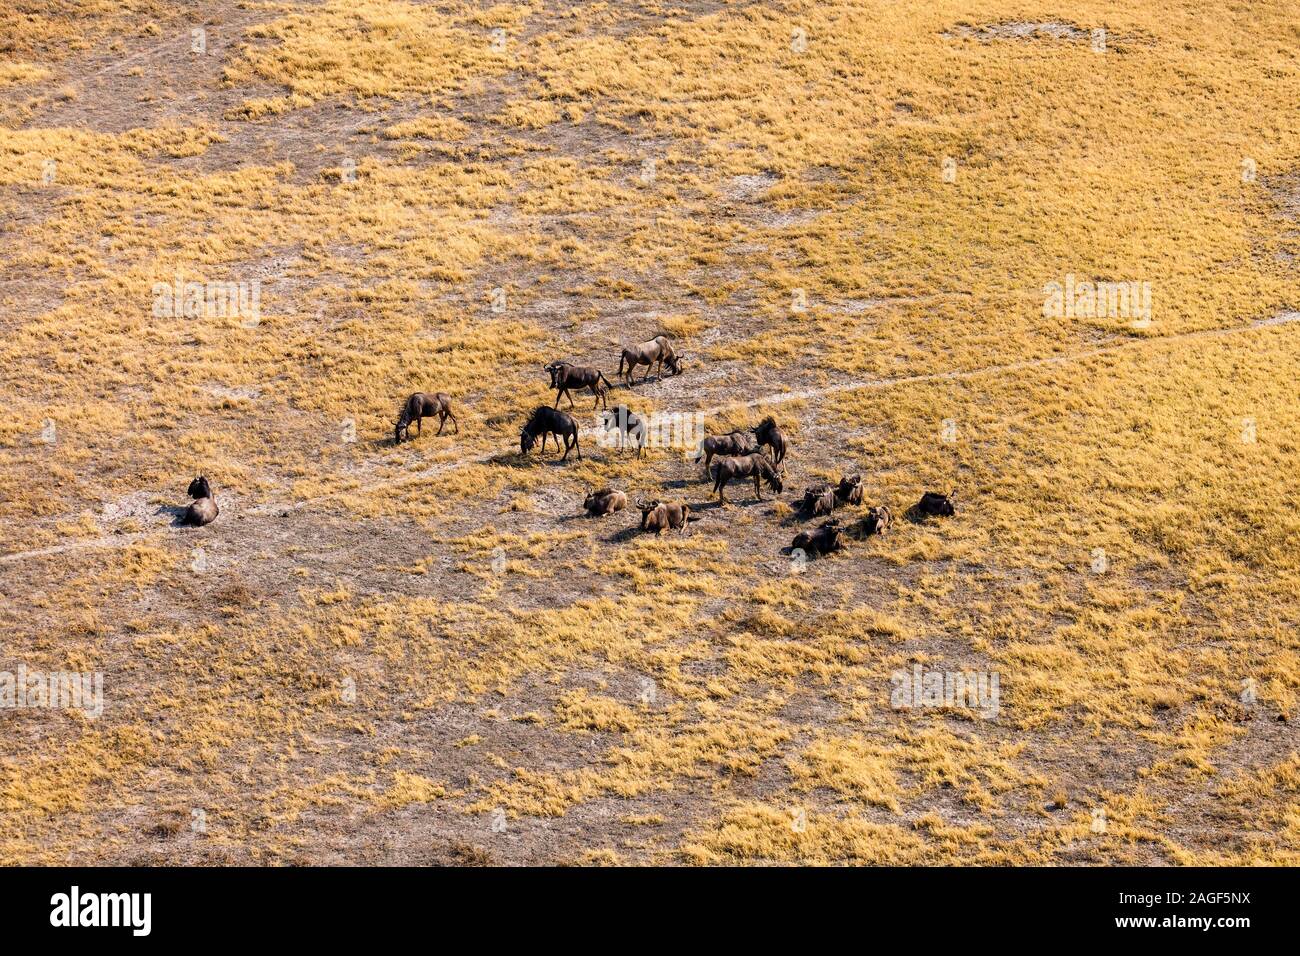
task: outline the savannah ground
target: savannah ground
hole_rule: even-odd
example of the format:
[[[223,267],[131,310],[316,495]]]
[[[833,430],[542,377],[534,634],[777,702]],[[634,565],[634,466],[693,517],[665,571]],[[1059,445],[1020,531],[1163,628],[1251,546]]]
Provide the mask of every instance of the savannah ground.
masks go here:
[[[0,709],[0,863],[449,863],[1254,864],[1299,863],[1300,475],[1300,26],[1293,3],[788,2],[570,3],[0,1],[0,669],[103,674],[104,714],[36,707]],[[551,400],[542,364],[563,357],[614,371],[618,347],[664,331],[687,357],[686,374],[612,393],[639,413],[702,413],[712,433],[775,415],[793,442],[781,499],[711,506],[700,467],[661,447],[640,461],[597,444],[587,396],[578,396],[584,461],[516,455],[526,411]],[[800,571],[781,550],[801,527],[789,504],[805,485],[855,471],[897,517],[926,489],[960,488],[957,518],[910,522]],[[998,674],[999,712],[891,706],[892,673],[914,668]],[[585,486],[700,505],[689,535],[637,536],[635,511],[591,522],[577,516]],[[155,314],[156,284],[260,283],[259,316]],[[1049,314],[1046,288],[1067,278],[1148,284],[1150,322],[1106,308]],[[461,432],[392,445],[398,403],[415,389],[454,395]],[[171,526],[190,478],[210,477],[223,513],[201,531]]]

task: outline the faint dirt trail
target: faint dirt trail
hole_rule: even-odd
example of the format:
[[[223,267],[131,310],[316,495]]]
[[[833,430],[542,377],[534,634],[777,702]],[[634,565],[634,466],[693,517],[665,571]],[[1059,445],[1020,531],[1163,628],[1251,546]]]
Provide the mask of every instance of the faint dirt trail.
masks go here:
[[[1234,335],[1278,325],[1300,322],[1300,311],[1286,311],[1244,326],[1206,330],[1159,338],[1137,338],[1072,354],[1046,357],[968,369],[889,378],[855,380],[815,389],[782,392],[746,401],[732,402],[702,410],[706,417],[739,408],[755,408],[873,388],[888,388],[939,381],[961,381],[992,373],[1014,372],[1037,368],[1064,365],[1147,346],[1170,345]],[[346,495],[367,494],[441,476],[470,465],[489,465],[500,453],[438,464],[361,486],[329,492],[291,502],[267,502],[240,512],[245,516],[261,516],[294,511]],[[147,531],[109,535],[0,556],[0,565],[85,550],[122,548],[138,541],[161,536],[170,526]],[[595,429],[584,429],[582,435],[595,435]]]

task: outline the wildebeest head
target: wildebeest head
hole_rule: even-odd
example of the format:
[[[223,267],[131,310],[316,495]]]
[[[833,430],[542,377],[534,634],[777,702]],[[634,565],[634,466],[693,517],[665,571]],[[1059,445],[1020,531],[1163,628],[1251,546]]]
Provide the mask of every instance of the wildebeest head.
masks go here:
[[[684,357],[680,355],[673,355],[666,358],[664,363],[668,368],[671,374],[675,376],[681,374],[683,370],[682,365]]]
[[[532,449],[537,441],[535,437],[526,427],[521,433],[520,446],[521,450],[521,454],[527,455]]]
[[[211,497],[211,491],[208,481],[205,476],[200,475],[191,482],[186,493],[192,498],[197,499]]]

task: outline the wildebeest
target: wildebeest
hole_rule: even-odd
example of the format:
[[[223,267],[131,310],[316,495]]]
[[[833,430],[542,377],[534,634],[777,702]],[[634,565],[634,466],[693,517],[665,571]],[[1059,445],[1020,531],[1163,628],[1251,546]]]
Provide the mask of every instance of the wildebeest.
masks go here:
[[[452,411],[450,396],[444,393],[432,394],[417,392],[409,396],[400,412],[395,427],[395,444],[400,444],[404,439],[410,441],[409,426],[413,421],[417,427],[417,435],[422,434],[422,417],[436,415],[441,418],[437,434],[440,435],[448,417],[452,420],[455,430],[458,434],[458,423]]]
[[[782,477],[768,456],[760,451],[744,456],[720,458],[713,466],[715,481],[713,491],[719,493],[719,502],[725,504],[724,488],[730,480],[753,477],[756,497],[762,502],[760,482],[765,480],[771,489],[779,494],[783,489]]]
[[[926,516],[955,516],[955,500],[957,492],[953,490],[947,494],[932,492],[925,492],[916,507],[917,513]]]
[[[831,514],[836,504],[836,496],[833,489],[828,485],[821,485],[805,490],[801,504],[801,509],[805,515],[812,517]]]
[[[632,386],[634,369],[640,365],[646,365],[647,369],[643,382],[649,379],[651,365],[656,367],[656,375],[661,378],[663,366],[667,364],[672,375],[681,374],[681,358],[677,356],[667,337],[661,334],[651,340],[635,346],[624,347],[621,353],[618,374],[623,376],[627,385]]]
[[[657,535],[668,529],[680,529],[684,535],[690,518],[690,507],[685,503],[664,503],[657,500],[646,502],[638,499],[637,506],[642,514],[640,531],[654,531]]]
[[[791,546],[791,550],[801,550],[810,557],[820,557],[842,549],[841,531],[838,519],[831,518],[822,523],[820,527],[812,532],[800,532],[794,539]]]
[[[612,489],[603,489],[598,491],[588,491],[585,497],[583,507],[589,517],[604,516],[624,509],[627,504],[627,497],[624,492]]]
[[[638,458],[642,456],[647,442],[648,430],[644,421],[624,405],[620,404],[611,409],[602,410],[602,427],[606,433],[618,432],[618,446],[620,450],[624,448],[629,437],[633,439],[633,444],[637,451]]]
[[[547,435],[555,435],[557,444],[563,438],[565,449],[560,462],[566,460],[571,449],[576,449],[578,460],[583,459],[578,441],[578,426],[572,417],[551,407],[539,406],[534,410],[521,432],[521,454],[527,455],[534,446],[538,435],[542,438],[541,450],[544,454]]]
[[[700,446],[706,477],[710,472],[710,464],[715,455],[726,457],[737,457],[752,454],[758,450],[757,446],[753,440],[742,431],[733,431],[727,434],[716,436],[708,436],[701,441]]]
[[[863,495],[861,475],[854,475],[842,477],[834,493],[838,504],[857,505],[861,503]]]
[[[557,390],[554,408],[558,406],[561,397],[568,396],[571,408],[575,405],[570,391],[589,388],[596,399],[593,408],[602,405],[607,406],[607,394],[611,385],[600,370],[593,367],[575,365],[562,361],[556,361],[544,367],[551,375],[551,387]]]
[[[783,434],[777,426],[773,417],[769,416],[752,429],[760,446],[766,445],[772,449],[772,459],[775,464],[781,464],[788,450],[788,444]]]
[[[847,529],[856,537],[865,538],[874,534],[884,535],[892,521],[892,514],[887,506],[871,507],[865,515]]]
[[[186,509],[181,519],[182,524],[196,527],[205,525],[212,522],[218,516],[219,510],[213,497],[211,488],[205,476],[199,476],[190,483],[187,492],[190,497],[196,499]]]

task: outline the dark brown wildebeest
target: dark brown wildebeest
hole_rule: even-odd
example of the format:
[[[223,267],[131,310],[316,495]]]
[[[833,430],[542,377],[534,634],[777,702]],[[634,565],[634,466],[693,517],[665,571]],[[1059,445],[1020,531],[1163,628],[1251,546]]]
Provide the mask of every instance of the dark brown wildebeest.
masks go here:
[[[815,532],[800,532],[794,539],[791,546],[791,551],[803,551],[808,557],[820,557],[843,549],[839,520],[831,518],[824,522]]]
[[[927,516],[955,516],[955,500],[957,492],[953,490],[947,494],[932,492],[925,492],[916,507],[917,514]]]
[[[642,514],[640,531],[654,531],[657,535],[668,529],[680,529],[684,535],[691,519],[689,506],[685,503],[663,503],[657,500],[649,502],[638,500],[637,505]]]
[[[218,516],[219,510],[213,496],[208,480],[203,476],[199,476],[190,483],[187,492],[191,498],[196,499],[187,508],[181,518],[181,524],[197,527],[211,523]]]
[[[644,421],[624,405],[620,404],[611,409],[602,410],[602,426],[606,434],[617,431],[619,450],[625,448],[628,438],[632,437],[638,458],[642,456],[647,442],[648,430]]]
[[[783,490],[783,482],[780,474],[769,458],[762,451],[743,456],[720,458],[713,466],[715,481],[713,490],[719,494],[719,503],[726,504],[724,490],[727,483],[732,480],[753,477],[756,497],[762,502],[760,482],[765,480],[773,491],[779,493]]]
[[[773,417],[769,416],[757,425],[752,430],[760,447],[765,445],[771,448],[773,462],[778,465],[782,463],[788,449],[788,444],[783,434],[777,426]]]
[[[828,485],[821,485],[805,490],[800,506],[803,513],[810,517],[814,517],[831,514],[836,504],[836,497],[832,488]]]
[[[618,374],[623,376],[628,387],[634,384],[633,376],[634,368],[644,364],[647,368],[643,382],[649,379],[651,365],[656,367],[656,376],[661,379],[663,366],[667,364],[671,374],[676,375],[681,373],[681,357],[677,356],[666,336],[660,335],[653,339],[635,346],[624,347],[621,353]]]
[[[576,449],[578,460],[582,459],[581,451],[578,443],[578,426],[572,417],[551,407],[539,406],[534,410],[521,432],[521,454],[527,455],[534,446],[538,435],[542,438],[541,450],[544,454],[547,435],[555,435],[557,445],[562,437],[564,441],[564,454],[560,461],[565,461],[571,449]]]
[[[627,504],[627,497],[624,492],[612,489],[603,489],[598,491],[588,490],[583,505],[588,517],[596,517],[611,514],[624,509]]]
[[[455,430],[458,434],[458,423],[452,411],[450,397],[444,393],[432,394],[417,392],[409,396],[400,412],[395,427],[395,444],[400,444],[404,439],[410,441],[409,426],[413,421],[417,427],[417,435],[422,434],[422,418],[436,414],[441,418],[437,434],[440,435],[448,417],[452,420]]]
[[[724,435],[706,437],[701,441],[700,446],[706,476],[710,475],[710,464],[715,455],[723,457],[739,457],[755,453],[759,449],[754,441],[743,431],[733,431]]]
[[[864,538],[873,535],[884,535],[892,522],[892,514],[887,506],[871,507],[866,515],[849,527],[849,533],[859,538]]]
[[[861,475],[854,475],[842,477],[834,493],[837,503],[844,505],[857,505],[861,503],[863,496],[862,482]]]
[[[570,391],[589,388],[596,399],[592,409],[602,405],[607,406],[607,394],[611,385],[600,370],[593,367],[574,365],[568,362],[558,361],[545,366],[551,377],[551,387],[557,391],[554,407],[558,407],[561,397],[568,396],[571,408],[575,405]]]

